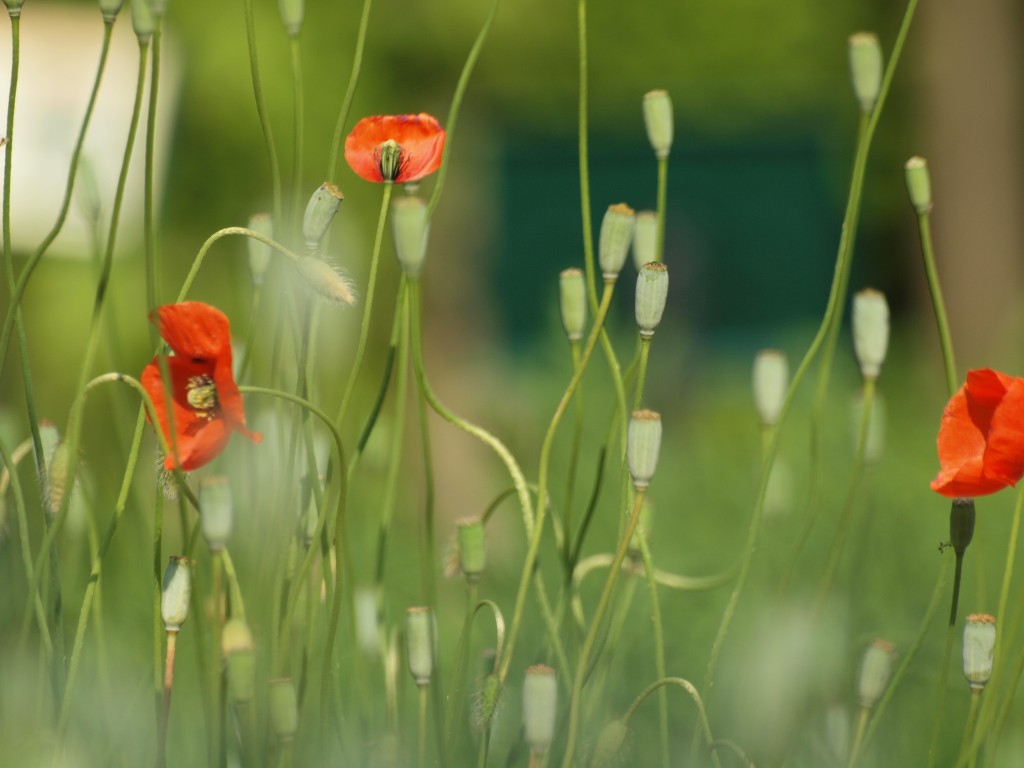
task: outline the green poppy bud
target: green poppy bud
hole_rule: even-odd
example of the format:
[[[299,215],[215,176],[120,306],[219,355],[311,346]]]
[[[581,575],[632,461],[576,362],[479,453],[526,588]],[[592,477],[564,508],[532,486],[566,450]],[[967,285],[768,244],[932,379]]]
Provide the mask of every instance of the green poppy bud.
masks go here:
[[[554,739],[557,710],[557,682],[554,669],[541,663],[527,668],[523,690],[523,731],[524,739],[535,755],[543,755],[547,753]]]
[[[673,113],[671,100],[666,90],[652,90],[643,96],[643,112],[645,125],[649,141],[658,158],[667,157],[671,148],[673,140]]]
[[[561,271],[559,281],[560,310],[563,327],[570,342],[578,341],[582,339],[586,323],[587,304],[585,278],[583,273],[580,269],[574,267]]]
[[[304,0],[279,0],[279,9],[283,25],[288,36],[294,38],[300,34],[304,18]]]
[[[764,426],[772,426],[776,424],[781,414],[789,381],[788,361],[783,351],[772,349],[766,349],[758,352],[755,358],[753,369],[753,394],[756,409]]]
[[[422,198],[415,196],[405,196],[395,200],[391,207],[391,220],[396,256],[405,274],[413,278],[419,274],[425,257],[429,232],[428,208],[426,203]]]
[[[896,646],[889,642],[881,639],[872,642],[865,652],[862,662],[858,683],[858,696],[861,706],[867,709],[871,708],[879,701],[887,686],[891,675]]]
[[[599,262],[605,281],[612,281],[616,279],[624,264],[632,242],[635,223],[635,213],[628,205],[622,203],[609,206],[602,221],[599,238]]]
[[[171,556],[164,576],[161,603],[161,615],[167,632],[178,632],[188,616],[191,596],[191,571],[192,561],[185,556]]]
[[[880,372],[880,368],[886,357],[889,337],[889,308],[884,295],[880,292],[872,289],[867,289],[855,294],[853,301],[852,321],[855,352],[863,375],[867,379],[876,379]]]
[[[459,562],[463,574],[468,581],[473,582],[477,581],[484,569],[485,563],[485,534],[483,522],[480,518],[474,517],[457,520],[458,532]]]
[[[996,620],[993,616],[985,614],[971,614],[967,618],[964,630],[963,645],[963,664],[964,674],[972,691],[981,691],[985,686],[991,677],[993,668],[994,650],[996,639]]]
[[[306,207],[303,220],[303,236],[307,247],[312,251],[319,247],[340,207],[344,197],[339,188],[329,181],[325,181],[311,196]]]
[[[638,272],[644,264],[661,261],[661,254],[657,251],[658,223],[657,214],[653,211],[641,211],[636,214],[632,249],[634,265]]]
[[[297,732],[298,720],[298,712],[296,692],[293,681],[289,678],[283,678],[270,681],[269,698],[269,705],[271,724],[274,731],[280,741],[291,741]]]
[[[656,469],[660,450],[662,427],[660,414],[646,409],[633,412],[628,428],[627,437],[627,462],[634,485],[638,489],[647,487]]]
[[[881,48],[877,37],[874,33],[861,32],[850,36],[848,43],[849,59],[853,88],[862,112],[870,113],[873,109],[880,93],[883,74],[883,65]]]
[[[436,625],[432,610],[428,607],[412,607],[407,610],[406,631],[406,636],[409,670],[418,686],[428,685],[431,679],[434,667],[436,650]]]
[[[656,328],[660,323],[667,299],[668,285],[668,268],[664,263],[658,262],[644,264],[638,274],[635,299],[635,316],[640,335],[648,338],[653,336]]]
[[[910,200],[916,212],[920,215],[928,213],[932,206],[932,196],[929,172],[926,159],[916,156],[909,159],[905,165],[905,176]]]

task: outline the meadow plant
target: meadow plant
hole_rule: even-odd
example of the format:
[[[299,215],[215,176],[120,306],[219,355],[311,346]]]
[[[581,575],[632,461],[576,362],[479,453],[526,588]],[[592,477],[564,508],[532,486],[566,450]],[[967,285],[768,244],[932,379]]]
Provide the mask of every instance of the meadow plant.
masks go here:
[[[303,0],[280,0],[274,36],[287,51],[290,104],[290,154],[275,131],[283,109],[263,80],[269,38],[252,0],[221,34],[244,42],[262,153],[244,162],[266,168],[266,188],[249,190],[247,225],[220,227],[199,244],[186,270],[179,269],[182,237],[163,230],[157,178],[163,25],[198,9],[155,0],[99,0],[102,50],[54,225],[26,254],[12,240],[12,165],[19,163],[20,31],[34,22],[31,3],[7,0],[11,46],[2,211],[4,294],[0,363],[0,562],[5,584],[0,623],[0,765],[388,766],[839,765],[1013,765],[1022,758],[1019,684],[1024,671],[1024,611],[1014,574],[1024,494],[1019,494],[1008,532],[996,512],[977,517],[974,499],[1016,485],[1024,474],[1024,379],[992,369],[957,370],[931,235],[932,197],[927,162],[915,156],[904,167],[941,354],[947,406],[935,403],[924,431],[937,433],[939,471],[930,489],[951,500],[949,538],[927,562],[913,554],[923,535],[899,511],[935,516],[926,480],[893,465],[888,439],[936,461],[918,429],[888,429],[879,389],[911,410],[923,397],[897,343],[890,346],[890,306],[883,292],[850,288],[869,154],[918,4],[908,0],[898,30],[851,35],[847,49],[857,136],[832,281],[818,328],[799,355],[785,336],[753,357],[752,388],[724,384],[720,398],[743,426],[715,422],[715,404],[692,404],[669,368],[684,309],[678,292],[687,256],[668,239],[670,151],[687,143],[675,127],[688,99],[635,82],[635,122],[647,135],[649,190],[621,192],[656,201],[652,211],[591,198],[588,0],[576,6],[579,189],[580,248],[527,298],[558,339],[558,364],[531,368],[528,406],[497,385],[492,408],[479,415],[476,373],[432,377],[466,340],[431,337],[434,286],[475,265],[453,263],[437,213],[450,210],[447,175],[464,145],[455,127],[500,6],[492,0],[466,53],[443,120],[419,109],[352,119],[355,102],[391,108],[385,94],[359,91],[365,52],[385,29],[412,25],[400,14],[379,20],[363,0],[346,84],[316,99],[339,99],[336,125],[326,146],[308,146],[306,60],[327,67],[325,52],[303,46],[312,37]],[[128,23],[137,41],[138,71],[117,179],[102,179],[82,154],[116,25]],[[53,367],[33,283],[77,281],[67,310],[83,339],[56,382],[32,376]],[[49,253],[68,216],[76,181],[95,236],[90,280],[72,277]],[[143,178],[137,269],[115,258],[133,169]],[[976,525],[1007,545],[998,590],[990,589],[986,562],[963,568]],[[853,441],[833,441],[831,387],[854,400]],[[968,579],[964,600],[996,612],[960,616],[961,580]],[[476,323],[459,305],[444,308],[464,331]],[[950,681],[959,640],[967,687]],[[328,169],[318,187],[305,170],[313,156]],[[904,562],[934,565],[910,580]],[[445,581],[439,539],[451,540]],[[468,509],[440,509],[447,498],[461,498]],[[377,219],[359,219],[372,194]],[[851,339],[841,346],[849,306]]]

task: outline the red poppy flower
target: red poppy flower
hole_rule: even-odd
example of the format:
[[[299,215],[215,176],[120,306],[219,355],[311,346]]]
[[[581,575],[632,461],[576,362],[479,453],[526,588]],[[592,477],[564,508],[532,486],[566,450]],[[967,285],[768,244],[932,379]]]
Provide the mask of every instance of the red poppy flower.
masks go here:
[[[433,116],[425,113],[414,115],[391,115],[367,117],[357,123],[345,141],[345,158],[355,173],[365,180],[376,182],[413,182],[433,173],[440,167],[446,135],[444,130]]]
[[[163,462],[169,472],[177,466],[186,471],[194,470],[210,462],[224,449],[232,432],[239,432],[254,443],[260,442],[263,436],[247,429],[242,399],[233,377],[229,321],[221,311],[205,303],[193,301],[159,307],[150,319],[159,324],[160,333],[175,354],[166,358],[172,387],[171,400],[177,440],[171,441],[162,375],[157,357],[142,371],[141,382],[152,399],[161,430],[172,448],[176,446],[178,462],[169,454]]]
[[[947,497],[972,497],[990,494],[1017,483],[1024,474],[1024,378],[1014,377],[989,369],[968,371],[966,384],[951,398],[944,411],[937,440],[941,470],[931,484],[932,489]]]

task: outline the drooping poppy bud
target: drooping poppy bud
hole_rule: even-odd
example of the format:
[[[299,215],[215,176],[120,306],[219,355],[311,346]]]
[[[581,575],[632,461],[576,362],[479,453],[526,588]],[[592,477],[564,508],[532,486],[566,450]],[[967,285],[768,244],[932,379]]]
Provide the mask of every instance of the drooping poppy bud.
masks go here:
[[[243,619],[232,617],[223,626],[221,637],[221,652],[226,664],[229,696],[235,704],[244,704],[250,702],[255,698],[255,648],[251,631]]]
[[[330,181],[325,181],[311,196],[307,204],[303,219],[303,235],[307,248],[313,251],[317,249],[328,231],[330,225],[339,209],[344,197],[340,189]]]
[[[345,275],[336,267],[314,256],[307,255],[299,258],[295,263],[296,270],[306,283],[316,294],[330,303],[352,306],[356,300],[354,287]]]

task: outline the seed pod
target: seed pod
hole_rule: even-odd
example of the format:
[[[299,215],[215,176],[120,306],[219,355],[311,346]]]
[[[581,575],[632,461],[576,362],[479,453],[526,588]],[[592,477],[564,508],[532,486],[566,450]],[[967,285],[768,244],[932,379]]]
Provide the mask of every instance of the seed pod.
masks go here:
[[[652,90],[643,96],[643,112],[645,125],[649,141],[658,158],[667,157],[672,146],[674,129],[672,104],[668,92],[664,90]]]

